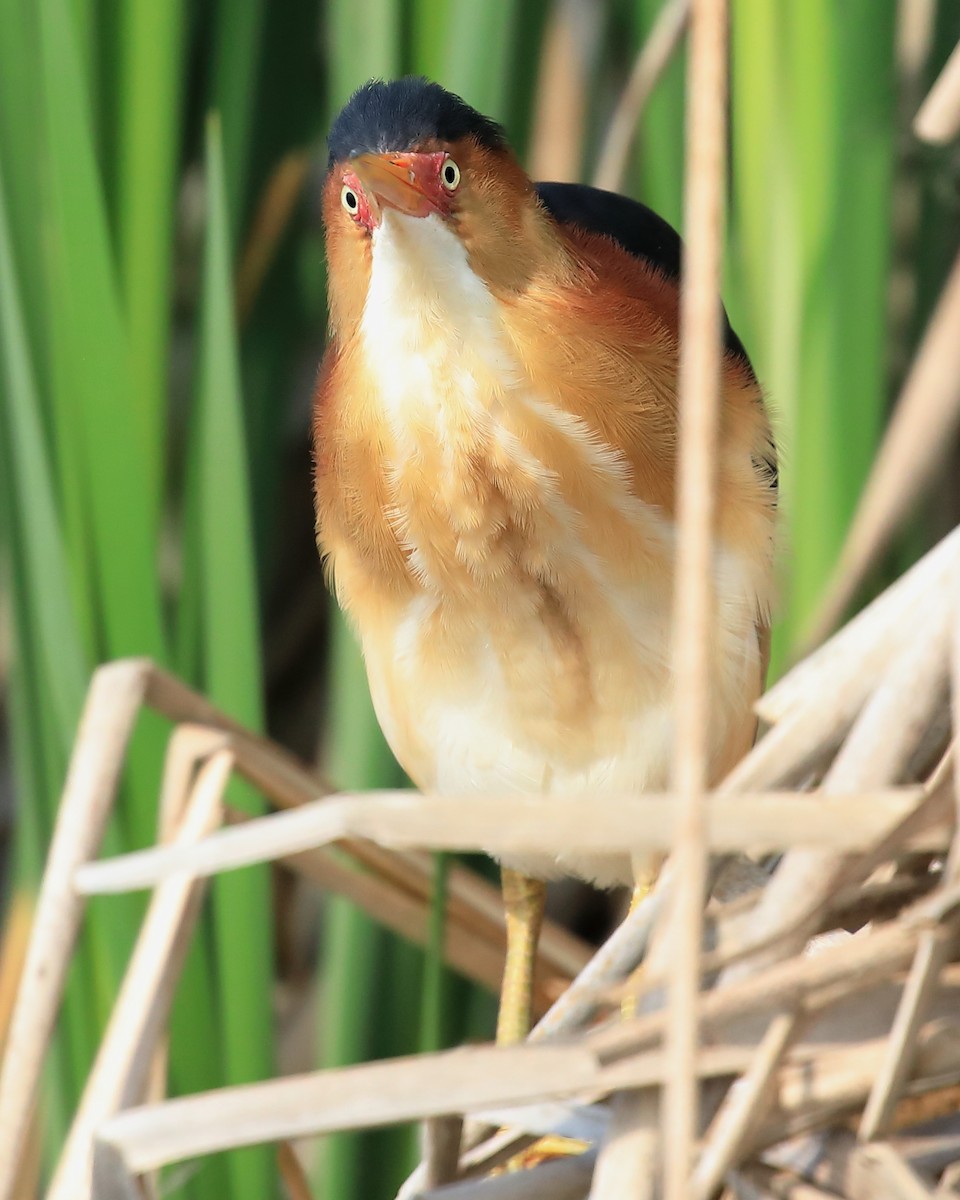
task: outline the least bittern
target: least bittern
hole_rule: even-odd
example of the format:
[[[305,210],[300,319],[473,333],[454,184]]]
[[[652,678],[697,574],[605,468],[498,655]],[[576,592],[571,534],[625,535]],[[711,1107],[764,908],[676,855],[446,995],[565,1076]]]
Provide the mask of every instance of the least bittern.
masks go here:
[[[409,79],[368,83],[355,94],[332,125],[323,202],[329,274],[330,340],[317,388],[315,422],[318,534],[340,601],[359,634],[378,719],[398,760],[420,788],[453,794],[517,791],[565,795],[666,789],[671,755],[671,611],[674,565],[680,240],[651,210],[620,196],[577,185],[530,182],[497,125],[433,82]],[[750,745],[765,663],[777,485],[776,456],[760,390],[743,347],[726,324],[714,577],[716,602],[711,762],[717,776]],[[529,857],[503,862],[509,951],[498,1038],[523,1037],[529,1021],[530,979],[546,878],[569,872],[605,886],[630,881],[635,873],[626,832],[622,855]]]

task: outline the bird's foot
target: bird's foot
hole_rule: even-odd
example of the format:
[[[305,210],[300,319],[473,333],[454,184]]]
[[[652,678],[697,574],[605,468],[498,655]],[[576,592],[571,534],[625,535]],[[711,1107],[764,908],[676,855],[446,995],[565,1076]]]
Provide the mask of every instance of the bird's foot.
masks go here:
[[[580,1139],[571,1138],[556,1134],[548,1134],[511,1157],[504,1165],[496,1169],[492,1174],[504,1174],[531,1169],[551,1160],[579,1155],[588,1150],[588,1144]]]

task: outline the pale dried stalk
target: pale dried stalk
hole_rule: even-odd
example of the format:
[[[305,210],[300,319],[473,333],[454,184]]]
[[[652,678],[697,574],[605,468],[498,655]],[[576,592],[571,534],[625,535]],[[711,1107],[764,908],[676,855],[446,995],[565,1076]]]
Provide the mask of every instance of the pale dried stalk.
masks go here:
[[[849,1193],[850,1200],[873,1200],[882,1195],[885,1200],[931,1200],[933,1193],[890,1145],[881,1143],[862,1147],[853,1156]]]
[[[760,893],[727,902],[711,914],[711,939],[714,947],[702,956],[703,974],[714,974],[754,956],[761,955],[782,936],[798,929],[826,930],[846,926],[849,919],[857,929],[874,919],[889,919],[907,905],[914,905],[932,892],[938,883],[935,876],[892,879],[883,884],[864,885],[879,866],[908,852],[923,851],[937,841],[941,848],[946,844],[951,806],[952,772],[937,773],[925,786],[923,797],[908,817],[865,852],[848,861],[836,875],[831,891],[790,912],[776,929],[762,937],[754,937],[746,926]],[[663,985],[663,974],[647,961],[635,977],[605,991],[597,1003],[618,1004],[627,996]],[[943,828],[943,835],[924,834],[920,831]]]
[[[660,1101],[657,1092],[624,1091],[614,1097],[612,1126],[599,1153],[589,1200],[629,1197],[633,1200],[655,1200],[657,1179],[649,1166],[656,1161]]]
[[[544,1040],[569,1032],[586,1024],[597,1011],[598,1001],[611,986],[626,977],[641,959],[648,943],[650,931],[660,911],[664,894],[669,886],[670,866],[668,862],[658,878],[653,890],[630,913],[589,961],[567,990],[555,1003],[530,1034],[528,1041]]]
[[[883,1056],[885,1037],[878,1037],[848,1048],[820,1050],[809,1057],[788,1060],[777,1077],[778,1106],[759,1128],[751,1130],[748,1152],[755,1153],[798,1134],[829,1126],[846,1114],[855,1112],[867,1096]],[[955,1057],[936,1066],[927,1064],[911,1083],[910,1092],[918,1094],[960,1079],[960,1064]]]
[[[675,957],[669,992],[667,1052],[671,1063],[662,1100],[664,1192],[667,1200],[685,1200],[692,1158],[698,1110],[696,1009],[708,863],[703,800],[709,781],[711,651],[714,626],[712,575],[722,351],[720,308],[723,212],[726,164],[727,0],[692,0],[685,198],[686,249],[680,303],[681,342],[678,381],[680,444],[678,467],[676,584],[673,625],[674,725],[673,787],[680,794],[681,816],[674,856],[675,885],[671,892],[671,926]]]
[[[770,1098],[774,1076],[796,1031],[798,1020],[796,1012],[786,1011],[777,1014],[771,1022],[748,1070],[730,1089],[708,1132],[694,1173],[691,1189],[694,1200],[710,1200],[738,1155],[761,1108]]]
[[[770,724],[780,721],[793,710],[819,705],[837,686],[845,686],[852,677],[862,677],[864,699],[875,683],[875,678],[863,670],[864,661],[883,646],[888,650],[881,661],[884,667],[896,653],[914,637],[918,622],[928,614],[930,605],[938,603],[951,588],[951,580],[957,578],[960,561],[960,528],[950,533],[912,567],[824,644],[797,664],[760,698],[755,707],[761,719]]]
[[[167,844],[175,840],[185,812],[198,771],[204,760],[222,748],[223,733],[198,724],[182,724],[174,727],[166,746],[157,813],[158,843]],[[167,1093],[168,1053],[168,1037],[164,1035],[159,1038],[155,1049],[145,1099],[154,1101],[162,1099]],[[156,1200],[158,1180],[150,1180],[146,1188],[148,1200]]]
[[[150,1068],[153,1053],[166,1020],[176,981],[199,908],[201,886],[193,878],[180,876],[168,879],[156,890],[145,917],[106,1030],[80,1102],[48,1194],[48,1200],[84,1200],[91,1195],[92,1136],[96,1127],[108,1115],[140,1099]],[[177,840],[184,842],[199,838],[222,819],[222,796],[233,768],[230,751],[220,750],[205,764],[196,780]]]
[[[954,885],[929,896],[905,912],[899,920],[860,933],[842,943],[820,947],[815,955],[802,954],[772,963],[750,975],[729,980],[701,995],[698,1019],[705,1029],[727,1020],[753,1013],[811,1003],[811,996],[818,991],[827,992],[836,1000],[836,986],[845,984],[850,993],[874,986],[909,963],[921,934],[951,918],[960,906],[960,885]],[[598,1030],[589,1037],[590,1048],[602,1064],[639,1052],[663,1038],[666,1020],[662,1010],[641,1015],[629,1023],[622,1023]]]
[[[158,843],[169,843],[174,840],[185,810],[197,772],[205,761],[215,753],[227,749],[227,740],[223,732],[201,725],[189,723],[176,726],[167,742],[157,815]]]
[[[960,43],[952,53],[937,80],[917,114],[914,124],[914,132],[922,140],[944,144],[960,133]]]
[[[33,927],[0,1072],[0,1200],[10,1200],[34,1106],[40,1071],[62,994],[67,969],[86,900],[75,893],[72,883],[75,868],[95,854],[101,841],[119,777],[126,746],[145,691],[145,677],[140,663],[119,663],[97,670],[87,697],[39,893]]]
[[[603,12],[598,6],[581,4],[580,0],[562,0],[551,7],[544,32],[538,70],[538,77],[527,164],[528,172],[533,179],[566,182],[580,182],[589,95],[593,79],[592,71],[603,20]]]
[[[938,983],[940,972],[949,956],[953,941],[952,930],[942,928],[925,932],[917,948],[901,1001],[888,1040],[884,1056],[863,1112],[859,1128],[859,1137],[864,1141],[870,1141],[887,1132],[898,1100],[911,1072],[917,1036]]]
[[[953,947],[955,930],[950,927],[926,932],[918,946],[907,985],[890,1034],[886,1057],[869,1096],[860,1122],[859,1135],[862,1141],[874,1140],[888,1129],[900,1093],[910,1074],[917,1031],[922,1022],[941,970]],[[960,683],[960,580],[953,592],[953,636],[950,643],[953,690],[954,727],[957,728],[956,715],[960,705],[957,688]],[[945,869],[945,878],[954,883],[960,873],[960,822],[958,822]],[[960,798],[960,780],[954,777],[954,793]]]
[[[949,609],[942,604],[917,631],[913,643],[902,649],[884,676],[882,683],[867,703],[825,779],[822,791],[835,794],[853,787],[883,786],[899,776],[935,706],[942,701],[942,688],[948,652]],[[751,934],[758,939],[772,936],[784,923],[784,916],[828,900],[845,860],[839,855],[800,849],[788,853],[769,882],[750,920]],[[794,925],[792,931],[780,937],[772,953],[782,958],[800,949],[811,929]]]
[[[178,728],[186,731],[181,740],[183,761],[178,763],[170,785],[174,793],[181,776],[197,765],[188,761],[191,748],[199,761],[217,747],[229,748],[234,756],[237,771],[281,809],[296,808],[331,792],[329,786],[284,750],[236,726],[224,727],[227,720],[209,706],[193,708],[200,699],[173,679],[151,668],[156,678],[164,680],[161,702],[170,705],[174,689],[180,693],[175,708],[166,713],[174,718],[183,714],[212,717],[212,726],[182,725]],[[427,914],[432,903],[433,869],[430,854],[419,850],[391,851],[364,839],[342,842],[338,848],[380,880],[412,897],[415,905]],[[503,908],[499,890],[464,867],[455,864],[448,875],[448,925],[453,931],[464,925],[500,951],[505,944]],[[580,970],[589,954],[582,941],[548,920],[540,938],[540,959],[553,971],[568,979]],[[362,905],[370,898],[370,889],[364,889],[361,876],[355,874],[349,892]],[[343,869],[328,861],[327,875],[341,883],[348,882]],[[386,925],[394,926],[382,907],[371,915],[387,916]],[[409,929],[397,929],[410,937]]]
[[[422,1126],[422,1151],[424,1184],[430,1190],[453,1181],[457,1177],[464,1120],[458,1116],[443,1115],[429,1120]]]
[[[236,1147],[416,1120],[457,1112],[477,1112],[661,1084],[665,1069],[664,1055],[656,1051],[606,1066],[599,1064],[586,1042],[557,1045],[465,1048],[323,1071],[219,1090],[121,1111],[99,1126],[98,1139],[119,1149],[130,1169],[139,1174],[179,1160]],[[697,1062],[698,1071],[709,1077],[740,1073],[749,1063],[752,1048],[738,1045],[707,1046]]]
[[[240,1146],[345,1129],[369,1127],[458,1111],[478,1111],[575,1095],[661,1087],[669,1063],[660,1052],[650,1052],[604,1068],[592,1053],[590,1037],[581,1043],[558,1046],[477,1047],[326,1071],[212,1092],[121,1112],[101,1125],[97,1139],[117,1149],[130,1172],[140,1173],[186,1158]],[[864,1100],[882,1055],[886,1032],[901,991],[885,982],[864,1003],[850,1002],[817,1021],[792,1051],[778,1074],[778,1106],[757,1133],[758,1143],[769,1144]],[[960,1056],[955,1017],[960,991],[960,969],[949,972],[919,1038],[922,1046],[911,1092],[960,1080]],[[704,1046],[696,1067],[706,1078],[745,1071],[755,1054],[751,1031],[744,1027],[730,1043]]]
[[[143,1200],[142,1192],[122,1157],[113,1147],[99,1143],[95,1146],[93,1173],[93,1190],[97,1200]]]
[[[958,256],[917,352],[872,469],[824,601],[814,622],[810,641],[819,641],[839,620],[865,576],[939,464],[944,461],[960,419],[960,287],[960,260]]]
[[[764,1164],[751,1163],[739,1168],[734,1174],[733,1194],[736,1200],[842,1200],[836,1192],[824,1190],[785,1171],[778,1171]],[[729,1200],[726,1192],[722,1200]]]
[[[86,864],[77,870],[74,883],[82,894],[106,894],[147,888],[184,869],[201,876],[290,856],[349,839],[376,839],[381,845],[445,849],[558,854],[573,844],[593,853],[667,850],[679,831],[679,794],[585,798],[583,803],[572,797],[559,807],[553,799],[535,796],[456,797],[385,791],[335,795],[285,811],[235,824],[192,845],[160,846]],[[704,807],[706,841],[716,852],[776,849],[799,845],[846,850],[864,848],[902,821],[917,805],[923,789],[913,786],[900,789],[801,795],[779,791],[742,796],[710,795]],[[926,841],[932,848],[943,848],[946,832],[939,829]]]
[[[620,97],[607,129],[593,181],[595,187],[612,191],[621,190],[634,137],[644,110],[659,81],[682,43],[690,17],[691,0],[666,0],[645,42],[636,58],[627,83]]]

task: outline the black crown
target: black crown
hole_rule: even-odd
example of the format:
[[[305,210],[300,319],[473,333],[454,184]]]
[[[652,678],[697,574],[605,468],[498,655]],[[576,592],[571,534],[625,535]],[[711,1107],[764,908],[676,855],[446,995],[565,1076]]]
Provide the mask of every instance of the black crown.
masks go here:
[[[370,80],[356,91],[333,122],[328,139],[329,165],[365,153],[408,152],[432,138],[449,143],[469,135],[488,149],[502,149],[507,143],[500,126],[439,85],[422,77],[409,76],[394,81]]]

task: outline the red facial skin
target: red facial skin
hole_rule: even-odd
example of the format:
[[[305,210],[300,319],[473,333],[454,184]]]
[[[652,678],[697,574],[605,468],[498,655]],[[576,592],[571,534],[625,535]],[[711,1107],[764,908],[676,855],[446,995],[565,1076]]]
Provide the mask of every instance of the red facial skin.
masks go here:
[[[422,217],[435,213],[446,216],[451,210],[453,188],[444,182],[442,172],[450,157],[445,151],[427,153],[398,153],[386,155],[363,154],[351,160],[342,177],[343,185],[356,195],[357,203],[356,211],[344,204],[346,210],[357,224],[371,232],[380,222],[383,207],[390,207],[411,216]]]

